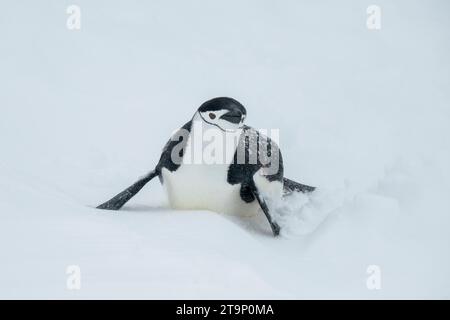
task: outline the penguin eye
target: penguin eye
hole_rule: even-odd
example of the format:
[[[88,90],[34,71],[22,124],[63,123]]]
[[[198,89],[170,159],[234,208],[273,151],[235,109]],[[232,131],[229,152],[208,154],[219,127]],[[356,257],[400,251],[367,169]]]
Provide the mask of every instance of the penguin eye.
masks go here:
[[[209,118],[213,120],[214,119],[216,118],[216,115],[213,113],[209,113]]]

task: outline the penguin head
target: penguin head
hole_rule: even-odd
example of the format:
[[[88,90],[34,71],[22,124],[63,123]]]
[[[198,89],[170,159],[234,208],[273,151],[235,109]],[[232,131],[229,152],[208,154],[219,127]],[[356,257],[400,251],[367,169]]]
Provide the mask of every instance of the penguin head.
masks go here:
[[[226,97],[218,97],[205,102],[199,107],[197,112],[201,119],[208,124],[216,126],[225,131],[230,130],[238,129],[242,127],[246,116],[246,110],[243,105],[236,100]]]

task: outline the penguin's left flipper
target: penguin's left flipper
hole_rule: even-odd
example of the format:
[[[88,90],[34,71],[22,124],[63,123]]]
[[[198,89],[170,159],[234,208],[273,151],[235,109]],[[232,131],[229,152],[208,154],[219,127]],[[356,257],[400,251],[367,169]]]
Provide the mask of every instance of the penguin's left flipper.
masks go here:
[[[256,187],[252,188],[252,190],[253,194],[257,200],[267,219],[271,227],[274,236],[278,236],[280,233],[280,226],[274,221],[266,202],[263,197],[257,189]]]
[[[96,207],[97,209],[118,210],[135,195],[151,180],[159,174],[154,170],[149,173],[137,181],[132,185],[109,200],[102,204]]]
[[[295,191],[296,192],[308,193],[313,191],[317,188],[311,186],[305,185],[294,181],[287,178],[283,178],[283,191],[285,195],[291,193]]]

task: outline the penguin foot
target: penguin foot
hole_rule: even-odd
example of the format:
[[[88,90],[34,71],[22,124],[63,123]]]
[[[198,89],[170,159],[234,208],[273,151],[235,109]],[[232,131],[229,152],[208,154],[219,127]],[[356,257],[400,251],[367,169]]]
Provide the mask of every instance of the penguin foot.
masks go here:
[[[283,191],[285,195],[294,192],[299,192],[306,193],[313,192],[316,188],[311,186],[305,185],[294,181],[287,178],[283,178]]]

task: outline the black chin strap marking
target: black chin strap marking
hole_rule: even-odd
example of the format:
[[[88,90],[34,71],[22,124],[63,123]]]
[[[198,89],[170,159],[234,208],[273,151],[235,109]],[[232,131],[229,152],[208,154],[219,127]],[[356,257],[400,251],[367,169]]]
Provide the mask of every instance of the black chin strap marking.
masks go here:
[[[227,131],[223,129],[219,126],[216,124],[209,122],[202,116],[200,112],[199,113],[200,117],[207,123],[211,125],[215,126],[224,132],[228,132]]]

